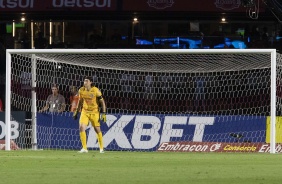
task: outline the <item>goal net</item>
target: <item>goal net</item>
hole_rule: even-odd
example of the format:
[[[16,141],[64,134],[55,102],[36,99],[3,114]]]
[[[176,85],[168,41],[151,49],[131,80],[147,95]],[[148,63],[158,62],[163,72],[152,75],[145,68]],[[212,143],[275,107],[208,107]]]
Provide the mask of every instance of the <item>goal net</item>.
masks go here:
[[[282,133],[278,126],[282,107],[281,55],[272,49],[256,50],[231,50],[227,49],[217,50],[128,50],[70,50],[61,49],[57,50],[7,50],[6,126],[6,148],[12,142],[20,149],[54,149],[79,150],[81,146],[79,135],[79,120],[73,120],[71,111],[73,90],[78,89],[83,85],[83,80],[86,75],[93,77],[94,84],[100,89],[106,102],[107,110],[107,122],[101,125],[105,150],[160,151],[177,151],[260,152],[282,152],[280,144],[275,144],[282,142]],[[51,88],[53,84],[58,85],[59,93],[64,96],[66,107],[62,113],[48,111],[44,112],[38,112],[45,106],[48,95],[52,94]],[[87,126],[87,143],[88,149],[98,150],[97,140],[93,127]],[[25,120],[20,120],[18,113],[25,112]],[[2,140],[5,135],[2,125]]]

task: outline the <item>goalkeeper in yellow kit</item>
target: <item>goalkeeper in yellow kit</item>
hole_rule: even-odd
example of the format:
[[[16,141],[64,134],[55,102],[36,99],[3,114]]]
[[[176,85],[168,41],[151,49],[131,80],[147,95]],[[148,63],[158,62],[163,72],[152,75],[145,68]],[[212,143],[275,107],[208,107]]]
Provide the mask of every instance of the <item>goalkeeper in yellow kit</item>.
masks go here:
[[[100,150],[100,153],[104,153],[103,146],[103,139],[99,121],[100,119],[104,122],[106,122],[106,107],[105,102],[102,96],[102,94],[98,88],[94,86],[92,86],[92,80],[94,80],[90,77],[85,77],[84,80],[84,86],[80,88],[78,93],[79,97],[77,108],[75,110],[73,114],[73,117],[76,121],[77,117],[77,113],[81,110],[81,114],[79,122],[80,137],[82,145],[82,149],[78,152],[81,153],[86,153],[88,152],[86,142],[86,133],[85,131],[88,124],[90,121],[94,129],[97,134],[97,137]],[[99,105],[101,105],[102,112],[100,113],[99,109]]]

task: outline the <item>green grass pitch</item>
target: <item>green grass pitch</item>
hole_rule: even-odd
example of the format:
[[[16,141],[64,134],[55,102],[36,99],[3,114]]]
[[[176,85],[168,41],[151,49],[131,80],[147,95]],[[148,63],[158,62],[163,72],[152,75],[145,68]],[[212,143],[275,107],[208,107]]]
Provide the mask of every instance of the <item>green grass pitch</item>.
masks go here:
[[[0,184],[50,184],[82,184],[86,183],[91,184],[113,184],[158,183],[162,184],[166,183],[173,184],[188,184],[192,183],[203,184],[217,184],[222,183],[235,184],[247,184],[251,183],[258,184],[281,184],[282,180],[282,154],[267,154],[245,153],[172,153],[150,152],[133,152],[109,151],[103,154],[98,153],[98,151],[90,151],[86,154],[80,154],[75,151],[47,151],[0,151]]]

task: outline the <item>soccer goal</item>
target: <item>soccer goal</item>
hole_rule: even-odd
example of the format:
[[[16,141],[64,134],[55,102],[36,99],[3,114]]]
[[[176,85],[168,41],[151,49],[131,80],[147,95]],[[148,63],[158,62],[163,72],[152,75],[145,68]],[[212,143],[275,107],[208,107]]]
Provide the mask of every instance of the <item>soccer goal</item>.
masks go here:
[[[244,50],[228,49],[209,49],[181,50],[167,49],[163,50],[155,49],[99,49],[93,50],[81,49],[34,50],[7,50],[6,67],[6,114],[0,138],[5,138],[5,149],[9,150],[16,146],[20,149],[52,149],[77,150],[81,148],[79,136],[78,121],[72,120],[71,103],[71,90],[80,88],[83,84],[83,77],[88,76],[93,77],[94,84],[102,91],[107,107],[107,122],[101,125],[105,150],[154,151],[211,152],[281,152],[282,134],[280,120],[282,105],[281,55],[276,53],[276,49],[248,49]],[[59,87],[59,93],[65,97],[66,108],[64,112],[39,112],[46,104],[47,95],[52,94],[50,87],[56,83]],[[87,130],[87,145],[89,149],[98,149],[97,140],[93,129],[90,125]],[[21,120],[19,113],[24,113],[25,120]]]

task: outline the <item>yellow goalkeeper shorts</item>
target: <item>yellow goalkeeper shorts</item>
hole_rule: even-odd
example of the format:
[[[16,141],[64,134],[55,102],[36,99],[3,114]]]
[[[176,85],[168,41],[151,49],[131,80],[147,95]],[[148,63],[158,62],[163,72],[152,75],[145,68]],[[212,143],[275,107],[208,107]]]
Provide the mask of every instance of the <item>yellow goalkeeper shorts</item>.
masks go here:
[[[83,112],[82,110],[79,123],[81,124],[85,124],[86,126],[90,123],[88,122],[91,122],[92,126],[98,127],[100,126],[99,117],[99,113],[91,113]]]

